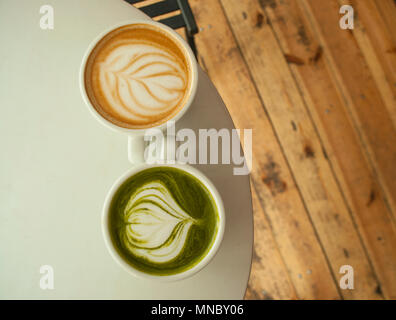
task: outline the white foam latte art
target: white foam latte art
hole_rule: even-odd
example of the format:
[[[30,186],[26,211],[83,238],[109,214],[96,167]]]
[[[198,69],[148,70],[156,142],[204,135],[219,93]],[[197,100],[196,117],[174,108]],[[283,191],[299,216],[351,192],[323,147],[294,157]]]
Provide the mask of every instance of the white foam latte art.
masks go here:
[[[187,239],[188,233],[191,227],[196,221],[178,205],[165,185],[160,182],[150,182],[139,188],[130,198],[124,212],[124,216],[125,228],[121,235],[121,240],[126,248],[133,254],[137,256],[142,257],[154,263],[166,263],[176,258],[181,252]]]
[[[186,72],[179,63],[178,59],[159,47],[148,44],[136,43],[124,40],[122,44],[118,45],[115,49],[111,51],[100,65],[99,70],[99,82],[103,93],[113,111],[123,117],[132,121],[140,122],[157,120],[157,118],[167,114],[177,107],[184,97],[187,81],[187,76]]]

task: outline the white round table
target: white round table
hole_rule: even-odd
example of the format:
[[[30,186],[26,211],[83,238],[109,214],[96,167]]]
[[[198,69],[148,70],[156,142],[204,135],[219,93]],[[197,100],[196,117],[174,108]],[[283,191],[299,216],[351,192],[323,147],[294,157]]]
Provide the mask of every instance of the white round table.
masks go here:
[[[44,1],[54,8],[54,30],[42,30],[39,26],[41,0],[22,1],[2,0],[0,4],[0,34],[3,44],[0,50],[0,103],[1,107],[0,130],[1,155],[0,160],[0,299],[243,299],[246,288],[251,264],[253,234],[252,211],[249,177],[232,175],[234,165],[202,165],[196,166],[214,182],[224,201],[227,221],[224,238],[218,253],[208,266],[196,275],[183,281],[165,283],[136,279],[115,263],[105,247],[100,226],[101,211],[105,195],[114,181],[131,166],[127,158],[127,138],[100,125],[89,113],[80,96],[78,81],[80,62],[88,45],[102,30],[119,22],[148,17],[122,0]],[[177,128],[234,128],[232,121],[218,93],[204,72],[200,71],[197,98]],[[54,290],[40,289],[40,268],[49,264],[54,270]]]

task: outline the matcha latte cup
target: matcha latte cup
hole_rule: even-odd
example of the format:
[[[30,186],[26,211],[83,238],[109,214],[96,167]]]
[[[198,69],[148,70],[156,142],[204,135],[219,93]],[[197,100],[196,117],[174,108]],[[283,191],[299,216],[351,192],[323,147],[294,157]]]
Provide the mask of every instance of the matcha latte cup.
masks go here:
[[[130,273],[139,278],[167,281],[180,280],[192,276],[208,264],[215,255],[220,246],[223,237],[225,226],[225,214],[222,200],[218,192],[210,180],[198,170],[188,165],[157,165],[141,164],[130,169],[113,184],[105,200],[102,217],[102,229],[106,245],[111,255],[117,263]]]

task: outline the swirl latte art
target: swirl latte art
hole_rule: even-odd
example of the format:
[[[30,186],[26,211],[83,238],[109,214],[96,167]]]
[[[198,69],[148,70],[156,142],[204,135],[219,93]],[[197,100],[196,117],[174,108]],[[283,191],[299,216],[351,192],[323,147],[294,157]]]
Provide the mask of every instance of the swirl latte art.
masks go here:
[[[137,24],[120,27],[112,31],[100,40],[91,53],[88,59],[85,71],[85,85],[88,97],[95,108],[103,117],[117,125],[129,128],[148,128],[164,122],[171,118],[181,110],[188,96],[191,82],[189,65],[182,48],[179,44],[163,31],[153,26]]]
[[[218,221],[217,208],[211,195],[203,184],[193,176],[179,169],[166,167],[155,167],[138,173],[125,182],[120,188],[113,199],[110,218],[113,241],[117,249],[128,263],[146,272],[162,275],[173,274],[192,267],[201,260],[201,259],[210,248],[216,234]]]

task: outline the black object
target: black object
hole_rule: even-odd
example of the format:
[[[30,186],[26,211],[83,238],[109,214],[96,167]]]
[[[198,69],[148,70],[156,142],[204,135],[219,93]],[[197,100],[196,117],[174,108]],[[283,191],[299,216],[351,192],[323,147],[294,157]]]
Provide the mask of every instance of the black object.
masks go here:
[[[197,51],[195,43],[194,36],[198,32],[198,28],[194,17],[189,4],[187,0],[164,0],[148,5],[140,7],[139,10],[140,10],[152,18],[168,13],[178,10],[182,12],[178,15],[163,19],[157,21],[162,23],[172,28],[172,29],[176,29],[185,27],[185,32],[187,41],[196,57],[197,55]],[[146,0],[124,0],[130,4],[133,4],[144,1]]]

